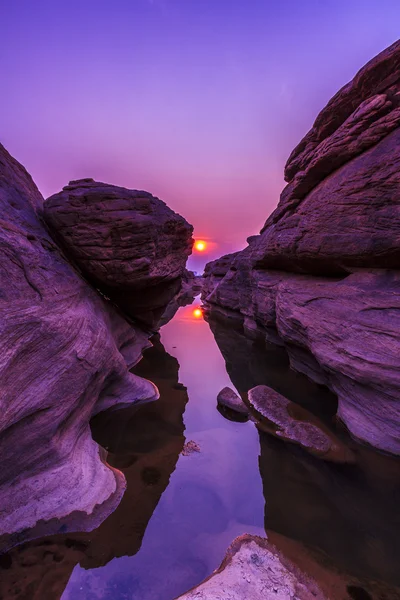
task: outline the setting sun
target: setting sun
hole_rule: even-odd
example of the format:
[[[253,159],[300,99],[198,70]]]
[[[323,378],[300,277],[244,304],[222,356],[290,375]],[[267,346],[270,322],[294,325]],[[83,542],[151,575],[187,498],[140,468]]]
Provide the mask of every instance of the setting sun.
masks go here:
[[[205,241],[201,240],[197,240],[194,245],[195,249],[200,252],[204,251],[206,249],[207,245],[207,244]]]
[[[202,310],[199,308],[197,308],[193,310],[193,316],[198,319],[199,317],[200,319],[203,315]]]

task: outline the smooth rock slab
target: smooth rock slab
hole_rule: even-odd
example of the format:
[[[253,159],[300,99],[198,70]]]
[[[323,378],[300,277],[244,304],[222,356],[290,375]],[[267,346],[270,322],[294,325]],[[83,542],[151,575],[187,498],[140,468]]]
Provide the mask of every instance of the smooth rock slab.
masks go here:
[[[219,393],[217,397],[217,401],[219,405],[222,405],[233,411],[237,412],[243,415],[248,415],[248,409],[247,407],[241,398],[235,391],[228,387],[224,387]]]
[[[289,400],[268,386],[260,385],[249,390],[248,396],[252,414],[256,417],[258,427],[264,431],[284,440],[298,444],[306,450],[326,460],[337,462],[353,462],[354,458],[350,450],[321,422],[311,413],[302,407]]]

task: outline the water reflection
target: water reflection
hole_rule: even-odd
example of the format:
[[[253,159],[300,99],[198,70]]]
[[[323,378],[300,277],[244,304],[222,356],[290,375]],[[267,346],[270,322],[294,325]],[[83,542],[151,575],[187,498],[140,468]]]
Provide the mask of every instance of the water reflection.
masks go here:
[[[119,508],[94,532],[46,537],[15,548],[4,556],[0,566],[0,598],[25,600],[123,600],[171,600],[197,584],[217,567],[232,539],[243,532],[263,534],[264,502],[257,460],[259,449],[258,434],[252,423],[228,422],[216,409],[216,397],[221,388],[230,383],[223,360],[209,328],[203,319],[194,318],[192,305],[179,310],[177,316],[162,331],[163,344],[178,360],[165,352],[159,340],[136,367],[136,372],[154,381],[161,391],[161,399],[155,403],[99,415],[92,422],[93,436],[109,451],[108,460],[126,475],[127,489]],[[186,440],[194,440],[201,450],[184,456],[180,452],[184,443],[182,414],[189,394],[190,399],[184,414]]]
[[[291,371],[284,350],[272,346],[264,347],[245,338],[239,324],[210,320],[210,325],[193,315],[196,305],[179,309],[175,318],[162,329],[163,346],[158,338],[135,369],[136,373],[154,381],[161,391],[161,399],[154,403],[98,415],[92,422],[93,437],[108,451],[108,462],[125,473],[128,488],[118,509],[96,531],[43,538],[16,548],[0,558],[0,600],[171,600],[202,581],[219,565],[227,547],[236,536],[247,532],[262,535],[266,528],[321,550],[332,559],[339,570],[397,583],[400,552],[398,540],[400,487],[399,462],[356,445],[357,465],[334,465],[311,457],[299,448],[259,433],[253,423],[229,420],[216,409],[216,397],[221,388],[233,384],[241,393],[262,382],[305,406],[333,427],[337,401],[332,394]],[[181,455],[185,437],[199,447],[200,451]]]
[[[93,419],[92,426],[93,437],[105,448],[109,449],[108,462],[123,472],[127,481],[127,489],[117,510],[92,533],[76,533],[65,536],[52,536],[22,545],[3,555],[0,560],[0,599],[55,600],[60,598],[77,562],[85,569],[98,568],[116,557],[133,555],[139,550],[147,525],[175,467],[184,443],[183,413],[188,399],[186,388],[179,384],[178,375],[179,364],[176,359],[166,353],[157,335],[152,341],[154,345],[135,369],[136,373],[146,377],[150,374],[160,391],[160,399],[156,402],[115,411],[102,413]]]
[[[309,455],[299,448],[260,432],[261,451],[259,461],[265,499],[265,528],[279,533],[321,550],[332,559],[338,569],[356,576],[382,580],[393,585],[400,585],[400,542],[398,534],[400,530],[400,460],[382,455],[352,442],[343,431],[337,431],[351,446],[356,455],[357,465],[338,465],[325,462]],[[299,403],[323,419],[331,428],[335,427],[336,400],[329,391],[312,383],[289,369],[287,358],[283,349],[272,345],[262,346],[243,336],[240,323],[226,322],[220,319],[209,318],[210,326],[225,360],[227,369],[233,383],[241,393],[256,385],[265,384],[277,390],[291,400]]]

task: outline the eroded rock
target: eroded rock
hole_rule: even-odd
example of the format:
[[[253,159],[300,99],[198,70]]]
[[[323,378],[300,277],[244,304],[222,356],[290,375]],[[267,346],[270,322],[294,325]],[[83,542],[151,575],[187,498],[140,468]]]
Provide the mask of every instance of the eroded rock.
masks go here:
[[[337,462],[354,462],[354,457],[352,453],[339,438],[311,413],[302,407],[290,401],[274,390],[264,385],[259,385],[249,391],[248,396],[252,415],[256,417],[257,427],[279,438],[299,445],[309,452],[326,460]]]
[[[126,313],[143,321],[151,326],[155,325],[164,308],[180,289],[180,279],[185,271],[186,262],[193,245],[192,233],[193,229],[184,218],[172,211],[164,202],[144,191],[133,190],[85,179],[71,182],[60,192],[47,199],[44,205],[44,215],[47,222],[68,255],[92,283],[121,306]]]
[[[247,407],[241,398],[235,391],[228,387],[224,387],[218,394],[217,399],[218,404],[226,407],[231,410],[239,413],[246,416],[248,415],[248,409]]]
[[[399,316],[400,266],[400,42],[396,42],[367,64],[328,104],[318,117],[312,129],[290,156],[285,173],[288,185],[283,192],[278,207],[268,219],[260,235],[249,238],[249,245],[241,252],[224,257],[206,266],[203,293],[206,314],[211,316],[223,313],[223,318],[240,317],[245,333],[253,339],[282,346],[287,350],[293,368],[305,374],[317,383],[327,386],[338,396],[338,415],[355,437],[385,451],[400,455]]]
[[[141,358],[143,349],[149,346],[148,334],[129,324],[113,305],[97,293],[63,257],[39,217],[43,199],[26,170],[0,146],[0,204],[2,216],[0,234],[0,371],[1,384],[0,448],[3,464],[0,480],[0,542],[4,548],[38,535],[44,535],[58,530],[93,529],[118,505],[125,487],[125,480],[121,472],[105,463],[103,454],[91,436],[89,422],[92,416],[107,408],[124,406],[156,399],[159,394],[154,384],[128,371]],[[187,255],[177,242],[181,265]],[[173,227],[169,239],[172,245]],[[143,257],[148,249],[143,246]]]
[[[180,596],[178,600],[215,600],[220,598],[226,600],[242,600],[246,598],[254,600],[287,600],[294,598],[301,600],[341,600],[359,597],[377,600],[384,597],[390,600],[397,598],[397,590],[390,590],[384,584],[372,581],[359,580],[336,571],[323,556],[312,552],[300,544],[282,536],[268,532],[268,538],[246,535],[236,538],[229,548],[221,565],[211,576],[198,586],[184,595]]]

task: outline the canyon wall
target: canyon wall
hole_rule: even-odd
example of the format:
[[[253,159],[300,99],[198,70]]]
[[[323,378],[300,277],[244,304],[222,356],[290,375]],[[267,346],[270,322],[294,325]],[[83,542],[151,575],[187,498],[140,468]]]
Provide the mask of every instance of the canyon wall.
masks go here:
[[[185,220],[149,194],[86,182],[68,186],[55,203],[54,197],[43,206],[43,198],[26,170],[0,145],[0,198],[1,216],[0,239],[0,453],[2,460],[0,483],[0,544],[4,548],[39,535],[94,528],[119,504],[125,488],[125,479],[122,473],[105,462],[104,453],[92,438],[88,421],[103,410],[158,399],[158,390],[153,383],[130,372],[131,367],[139,361],[145,348],[149,347],[150,327],[155,327],[166,306],[148,302],[148,327],[134,325],[105,287],[99,294],[103,281],[85,266],[88,262],[72,250],[74,245],[64,240],[83,240],[79,247],[82,254],[98,252],[99,262],[88,261],[104,274],[103,280],[125,281],[127,272],[140,273],[140,285],[130,289],[130,298],[136,298],[141,311],[129,310],[129,317],[139,320],[146,308],[146,295],[155,283],[166,305],[178,292],[192,242],[192,228]],[[161,239],[159,250],[150,241],[155,234]],[[46,227],[43,215],[52,229]]]
[[[226,256],[207,265],[204,278],[203,300],[210,314],[224,313],[240,319],[248,336],[281,346],[286,350],[293,368],[334,392],[338,398],[338,416],[354,437],[379,449],[400,455],[400,105],[400,42],[396,42],[364,66],[356,76],[334,96],[318,116],[312,128],[291,154],[285,168],[285,178],[288,183],[283,191],[277,208],[268,219],[259,235],[249,238],[247,247],[241,252]]]

